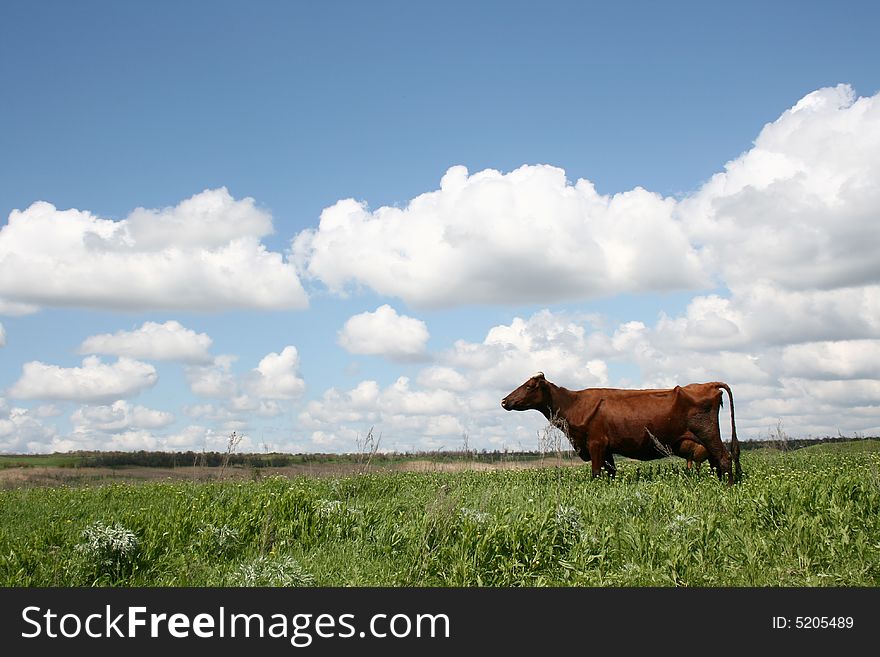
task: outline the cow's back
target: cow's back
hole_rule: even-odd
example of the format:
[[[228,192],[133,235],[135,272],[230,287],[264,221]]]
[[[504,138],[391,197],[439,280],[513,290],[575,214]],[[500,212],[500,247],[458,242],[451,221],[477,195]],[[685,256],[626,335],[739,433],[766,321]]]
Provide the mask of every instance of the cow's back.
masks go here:
[[[605,430],[612,434],[633,439],[640,439],[646,436],[646,428],[655,433],[681,432],[687,423],[687,407],[691,402],[689,394],[680,387],[669,389],[650,389],[636,390],[614,389],[602,389],[601,419]]]

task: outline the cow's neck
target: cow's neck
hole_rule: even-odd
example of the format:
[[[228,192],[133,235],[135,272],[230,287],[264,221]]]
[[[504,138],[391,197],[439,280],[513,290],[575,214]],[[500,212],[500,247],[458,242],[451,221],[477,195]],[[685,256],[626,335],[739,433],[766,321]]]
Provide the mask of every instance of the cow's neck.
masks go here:
[[[546,407],[539,409],[549,422],[555,425],[562,419],[566,418],[567,412],[572,403],[573,395],[571,391],[548,382],[549,398],[549,402]]]

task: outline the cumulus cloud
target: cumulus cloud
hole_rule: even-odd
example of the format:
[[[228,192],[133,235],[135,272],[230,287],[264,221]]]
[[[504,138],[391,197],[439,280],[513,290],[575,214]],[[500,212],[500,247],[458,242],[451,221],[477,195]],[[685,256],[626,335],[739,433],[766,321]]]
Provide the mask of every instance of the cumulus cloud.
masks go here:
[[[246,390],[260,399],[281,400],[290,400],[299,398],[305,390],[305,383],[299,374],[299,355],[295,346],[287,346],[279,353],[271,353],[265,356],[250,374],[245,383]]]
[[[168,360],[189,363],[208,363],[212,361],[209,350],[213,340],[206,334],[193,331],[184,327],[177,321],[171,320],[161,324],[146,321],[139,329],[128,331],[119,331],[113,334],[102,334],[89,337],[80,345],[79,352],[85,354],[109,354],[137,359],[156,360]]]
[[[452,306],[468,304],[549,302],[607,296],[623,292],[699,287],[704,284],[701,265],[679,221],[674,216],[675,202],[640,188],[611,196],[600,195],[587,179],[571,185],[560,168],[542,165],[522,167],[507,174],[488,169],[471,175],[462,165],[450,168],[441,180],[440,189],[414,198],[405,208],[383,207],[371,212],[366,205],[347,198],[322,212],[318,228],[302,231],[293,241],[294,256],[303,274],[321,281],[334,292],[343,293],[352,285],[369,287],[381,294],[400,297],[413,306]]]
[[[490,170],[469,174],[462,166],[449,169],[437,190],[416,197],[404,207],[373,209],[349,199],[326,209],[317,228],[300,233],[292,244],[299,269],[341,295],[364,286],[416,306],[553,302],[635,292],[690,288],[696,293],[682,313],[663,313],[653,322],[625,321],[604,331],[585,318],[544,311],[489,329],[483,342],[456,341],[415,377],[422,391],[442,390],[454,394],[467,424],[497,437],[500,423],[480,422],[498,391],[511,388],[538,369],[569,387],[624,384],[655,388],[702,380],[725,380],[735,386],[744,436],[764,432],[783,416],[793,432],[818,435],[839,430],[876,431],[880,424],[880,405],[875,398],[880,334],[880,185],[880,95],[859,98],[847,84],[813,91],[762,128],[753,145],[694,192],[679,199],[664,198],[640,188],[610,196],[599,195],[586,179],[570,184],[561,170],[547,166],[525,166],[506,174]],[[340,407],[361,413],[360,422],[389,419],[376,400],[372,416],[365,415],[341,392]],[[326,423],[318,429],[325,441],[334,434]],[[619,365],[628,376],[613,375]]]
[[[56,417],[62,415],[63,411],[55,404],[43,404],[31,409],[31,411],[36,417],[43,418]]]
[[[537,413],[507,413],[500,408],[499,399],[539,369],[553,382],[571,389],[587,387],[670,387],[692,382],[722,380],[733,386],[740,437],[766,437],[781,420],[790,433],[819,436],[880,430],[880,339],[837,340],[789,344],[770,340],[745,342],[722,320],[743,323],[720,298],[698,298],[683,317],[660,316],[653,325],[631,320],[606,327],[600,318],[546,310],[489,328],[482,342],[457,341],[452,348],[435,355],[436,363],[421,370],[413,381],[404,376],[383,389],[375,380],[364,381],[348,391],[330,389],[319,399],[310,401],[298,417],[298,426],[311,433],[313,448],[354,450],[353,436],[363,435],[370,427],[382,435],[387,449],[432,449],[441,444],[455,450],[465,434],[471,435],[471,446],[534,449],[545,419]],[[727,414],[721,417],[722,436],[728,436]],[[712,348],[712,339],[722,342]]]
[[[405,207],[370,208],[349,198],[323,210],[318,227],[301,232],[292,243],[299,270],[340,294],[362,285],[417,306],[454,306],[477,303],[542,303],[681,288],[700,290],[724,284],[735,293],[745,293],[757,282],[787,292],[815,292],[875,285],[880,277],[880,231],[876,231],[880,192],[880,95],[857,98],[851,86],[839,85],[810,93],[759,132],[753,146],[692,194],[676,201],[639,188],[609,196],[599,194],[587,179],[570,184],[561,168],[527,165],[509,173],[487,170],[471,174],[462,166],[450,167],[437,190],[413,198]]]
[[[225,451],[228,444],[229,435],[233,429],[225,429],[218,431],[212,427],[207,427],[199,425],[191,425],[178,432],[166,435],[162,440],[163,448],[177,450],[191,449],[211,451]],[[255,452],[260,448],[248,434],[242,434],[238,449],[242,452]]]
[[[32,314],[38,312],[39,308],[32,304],[13,302],[0,298],[0,315],[17,316]]]
[[[365,312],[349,318],[338,334],[338,343],[351,354],[378,355],[394,361],[404,361],[421,360],[425,358],[427,342],[430,336],[426,325],[423,321],[399,314],[390,306],[385,303],[373,312]]]
[[[185,371],[191,391],[198,396],[221,399],[229,399],[238,393],[238,383],[231,369],[237,357],[229,355],[221,355],[214,358],[209,365],[188,366]]]
[[[825,290],[787,290],[771,283],[757,281],[750,286],[740,288],[729,297],[714,295],[694,297],[683,315],[676,317],[662,316],[657,326],[659,345],[672,347],[681,344],[698,351],[709,351],[721,348],[740,349],[761,345],[782,345],[809,342],[860,339],[880,336],[880,284]]]
[[[870,379],[877,376],[880,371],[880,340],[846,340],[837,342],[824,342],[789,345],[783,348],[781,354],[782,368],[788,375],[809,379],[831,380]]]
[[[537,371],[553,372],[572,386],[582,387],[607,385],[608,381],[607,365],[590,342],[590,320],[581,321],[564,313],[554,313],[545,309],[526,319],[515,317],[510,324],[493,326],[480,344],[458,340],[451,349],[442,354],[441,359],[449,365],[466,371],[472,386],[485,387],[498,391],[516,386]]]
[[[6,400],[0,396],[0,452],[9,453],[43,453],[54,450],[49,448],[58,437],[57,429],[53,426],[44,424],[38,414],[29,409],[17,407],[10,407]]]
[[[115,363],[105,364],[96,355],[83,359],[81,367],[66,368],[37,361],[26,362],[23,366],[21,378],[9,389],[9,396],[16,398],[100,403],[134,396],[157,383],[158,377],[155,368],[151,365],[122,356]]]
[[[453,368],[446,366],[434,366],[423,369],[418,375],[418,384],[425,388],[434,389],[444,389],[458,392],[462,392],[468,389],[470,385],[467,378],[462,374]]]
[[[298,417],[299,427],[311,431],[312,442],[317,448],[356,449],[351,437],[364,434],[370,427],[382,433],[386,449],[435,449],[442,445],[455,449],[461,447],[464,434],[474,433],[474,444],[501,449],[518,441],[521,448],[532,449],[536,444],[536,431],[544,420],[539,414],[507,414],[499,405],[500,398],[537,370],[544,370],[569,388],[605,385],[608,381],[607,365],[592,349],[592,317],[553,313],[545,309],[528,318],[514,318],[511,323],[491,327],[482,342],[457,341],[453,347],[436,355],[437,363],[421,369],[414,380],[404,376],[382,389],[375,380],[364,381],[346,392],[331,388],[319,399],[310,401]]]
[[[46,202],[36,202],[23,211],[13,210],[0,233],[0,310],[26,312],[40,306],[81,307],[118,310],[176,309],[214,311],[235,308],[286,309],[307,307],[307,298],[293,266],[281,254],[268,251],[259,239],[272,231],[271,217],[249,198],[235,201],[225,188],[201,192],[173,207],[160,210],[136,209],[127,218],[117,221],[100,218],[78,209],[60,210]]]
[[[736,291],[763,279],[786,291],[823,290],[876,284],[880,276],[880,233],[877,229],[880,194],[876,181],[880,175],[880,96],[857,98],[849,85],[813,91],[762,130],[750,150],[728,164],[695,194],[681,201],[677,212],[693,241],[703,244],[702,259],[708,268],[720,274],[727,285]]]
[[[423,449],[435,444],[432,438],[451,434],[459,436],[465,428],[457,416],[465,407],[453,393],[441,389],[425,390],[413,389],[407,377],[400,377],[391,385],[382,390],[374,380],[363,381],[353,389],[343,393],[332,387],[318,400],[312,400],[298,416],[299,426],[312,430],[311,439],[314,445],[326,448],[332,447],[342,451],[356,451],[356,443],[351,439],[365,436],[371,427],[376,427],[375,436],[382,435],[398,449],[402,440],[419,440],[419,447]]]
[[[74,432],[88,432],[119,433],[134,429],[156,429],[168,426],[175,420],[172,413],[129,404],[126,400],[117,400],[110,405],[90,406],[82,406],[72,414],[71,421],[74,426]]]
[[[301,398],[306,388],[305,382],[299,372],[300,361],[297,349],[293,346],[287,346],[279,353],[271,352],[261,359],[255,368],[243,373],[235,373],[232,368],[236,358],[229,355],[217,356],[210,365],[186,366],[185,372],[191,391],[198,396],[217,400],[217,403],[186,405],[183,410],[191,418],[214,423],[214,427],[227,431],[247,431],[254,418],[275,418],[290,409],[292,404]]]
[[[417,307],[558,302],[619,294],[688,288],[695,294],[683,310],[611,324],[574,312],[544,310],[487,327],[483,340],[456,340],[435,353],[427,353],[428,327],[386,305],[350,318],[338,335],[339,344],[352,353],[379,355],[395,361],[431,361],[414,375],[383,383],[370,379],[346,389],[332,388],[301,406],[297,426],[309,435],[305,448],[350,451],[372,426],[386,449],[456,447],[464,433],[479,447],[533,446],[544,420],[538,413],[506,413],[498,400],[538,369],[569,389],[595,386],[664,387],[696,381],[725,380],[734,388],[739,435],[759,438],[781,422],[792,435],[880,432],[880,230],[880,95],[859,99],[850,87],[842,85],[810,93],[761,130],[752,146],[692,193],[674,200],[640,188],[609,196],[598,194],[589,181],[568,182],[562,169],[529,165],[508,173],[450,168],[436,190],[418,196],[401,208],[371,208],[348,198],[324,210],[319,225],[296,236],[290,248],[299,273],[342,295],[366,288]],[[219,402],[187,409],[189,416],[230,428],[252,413],[271,416],[291,407],[305,392],[297,351],[291,347],[263,358],[255,369],[236,375],[231,357],[188,361],[186,372],[193,392]],[[219,226],[215,237],[186,236],[179,247],[163,236],[183,227],[173,218],[149,213],[110,223],[73,210],[61,225],[101,258],[173,253],[174,248],[214,252],[245,240],[253,246],[271,225],[242,205],[242,222]],[[49,211],[33,206],[0,232],[0,312],[26,312],[42,300],[32,294],[7,295],[13,238],[22,240],[23,215]],[[36,411],[8,410],[0,414],[0,434],[20,445],[43,433]],[[193,426],[164,439],[166,445],[225,440],[216,427]],[[30,227],[53,236],[41,250],[60,263],[74,239],[37,222]],[[190,331],[190,353],[206,355],[210,344],[199,345]],[[108,348],[103,353],[149,359],[147,355]],[[147,429],[131,427],[114,435],[134,437]],[[44,295],[64,286],[51,279]],[[276,272],[292,266],[278,257]]]

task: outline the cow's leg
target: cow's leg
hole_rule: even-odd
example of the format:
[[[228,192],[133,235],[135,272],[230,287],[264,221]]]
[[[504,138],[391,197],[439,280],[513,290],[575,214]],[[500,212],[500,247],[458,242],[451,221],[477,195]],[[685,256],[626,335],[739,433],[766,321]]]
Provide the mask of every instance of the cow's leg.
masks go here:
[[[691,427],[691,430],[708,453],[710,465],[715,469],[719,480],[723,480],[724,473],[728,474],[728,484],[733,485],[733,470],[730,457],[721,439],[718,423],[710,420],[698,423]]]
[[[613,454],[610,450],[605,451],[604,466],[609,475],[612,479],[616,474],[616,468],[614,463]]]
[[[590,440],[588,446],[591,462],[592,476],[595,478],[601,476],[601,469],[604,461],[605,453],[605,446],[602,442],[595,440]]]

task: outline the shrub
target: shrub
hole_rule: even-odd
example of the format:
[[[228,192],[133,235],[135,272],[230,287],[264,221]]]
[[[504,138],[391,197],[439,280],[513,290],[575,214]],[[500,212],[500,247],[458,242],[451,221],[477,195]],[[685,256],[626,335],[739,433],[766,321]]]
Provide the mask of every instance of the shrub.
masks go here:
[[[111,526],[98,521],[85,528],[80,536],[85,540],[74,548],[82,558],[84,570],[90,573],[97,580],[108,578],[115,581],[129,574],[135,565],[135,560],[139,542],[135,534],[118,523]]]
[[[306,587],[315,585],[314,577],[308,572],[292,557],[288,555],[275,556],[269,555],[262,555],[241,563],[230,575],[226,585],[240,587]]]

